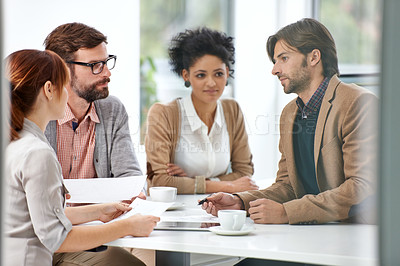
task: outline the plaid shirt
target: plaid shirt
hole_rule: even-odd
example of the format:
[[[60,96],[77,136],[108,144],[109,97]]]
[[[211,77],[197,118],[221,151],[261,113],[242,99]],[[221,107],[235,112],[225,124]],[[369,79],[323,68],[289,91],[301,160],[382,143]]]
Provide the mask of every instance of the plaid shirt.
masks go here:
[[[94,104],[91,104],[88,112],[79,125],[78,121],[67,104],[65,117],[57,121],[57,156],[62,168],[63,179],[77,179],[97,177],[93,161],[94,150],[95,146],[95,125],[100,122],[96,112]]]
[[[323,97],[328,86],[330,79],[326,77],[319,86],[310,99],[305,105],[299,96],[298,98],[297,96],[296,102],[302,117],[302,119],[307,119],[307,117],[314,113],[316,113],[320,109]]]

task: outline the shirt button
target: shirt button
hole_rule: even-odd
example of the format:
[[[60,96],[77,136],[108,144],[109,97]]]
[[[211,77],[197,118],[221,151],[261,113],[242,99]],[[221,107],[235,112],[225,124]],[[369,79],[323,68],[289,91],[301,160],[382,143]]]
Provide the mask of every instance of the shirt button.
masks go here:
[[[74,156],[73,159],[76,160],[76,156]]]
[[[60,211],[59,207],[58,209],[57,207],[56,212],[59,213]]]

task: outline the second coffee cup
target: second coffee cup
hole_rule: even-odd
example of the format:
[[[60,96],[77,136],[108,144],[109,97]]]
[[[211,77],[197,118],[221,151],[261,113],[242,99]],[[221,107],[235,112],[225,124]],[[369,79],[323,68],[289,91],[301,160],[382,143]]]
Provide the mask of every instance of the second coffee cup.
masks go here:
[[[152,201],[165,202],[172,202],[176,200],[177,190],[177,188],[173,187],[150,187],[149,190],[150,196]]]
[[[223,230],[236,231],[241,230],[244,224],[245,224],[246,216],[246,211],[244,210],[219,210],[218,213],[219,222]]]

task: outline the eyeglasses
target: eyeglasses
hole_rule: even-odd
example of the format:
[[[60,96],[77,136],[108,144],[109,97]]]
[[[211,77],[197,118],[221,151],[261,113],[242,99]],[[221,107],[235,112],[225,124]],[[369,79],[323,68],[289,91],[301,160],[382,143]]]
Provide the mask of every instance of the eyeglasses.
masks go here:
[[[103,70],[104,69],[104,65],[107,65],[107,67],[110,71],[111,70],[115,67],[117,55],[109,55],[109,57],[105,60],[92,63],[79,62],[71,61],[67,61],[67,63],[80,65],[90,67],[94,75],[100,74]]]

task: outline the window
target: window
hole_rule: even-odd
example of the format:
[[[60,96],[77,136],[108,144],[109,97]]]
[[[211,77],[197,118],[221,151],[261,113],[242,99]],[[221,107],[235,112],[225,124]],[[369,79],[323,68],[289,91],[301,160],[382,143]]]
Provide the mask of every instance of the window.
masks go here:
[[[346,82],[354,82],[370,89],[378,94],[378,79],[380,54],[381,32],[381,23],[380,0],[319,0],[319,19],[330,31],[334,38],[336,43],[339,62],[339,68],[342,80]]]
[[[156,101],[168,102],[178,97],[187,96],[190,92],[183,84],[183,80],[170,71],[170,67],[168,63],[168,48],[170,39],[178,33],[187,29],[205,26],[228,33],[229,10],[230,4],[228,0],[204,0],[200,1],[192,0],[172,0],[168,1],[160,0],[154,0],[150,1],[141,1],[140,14],[140,47],[141,51],[140,66],[140,77],[141,113],[140,117],[141,121],[141,141],[143,144],[145,131],[145,123],[148,110]]]

